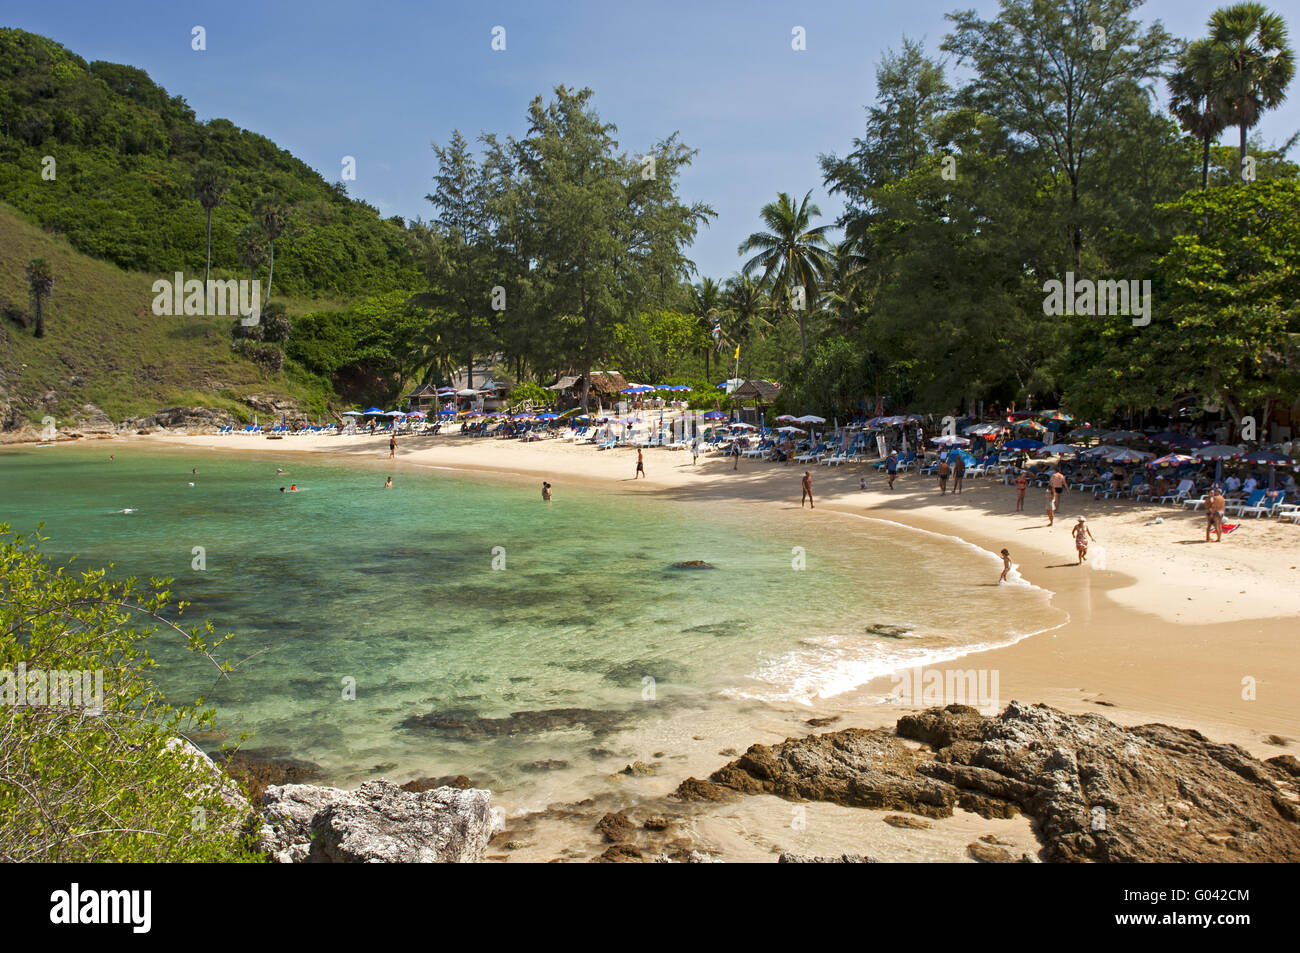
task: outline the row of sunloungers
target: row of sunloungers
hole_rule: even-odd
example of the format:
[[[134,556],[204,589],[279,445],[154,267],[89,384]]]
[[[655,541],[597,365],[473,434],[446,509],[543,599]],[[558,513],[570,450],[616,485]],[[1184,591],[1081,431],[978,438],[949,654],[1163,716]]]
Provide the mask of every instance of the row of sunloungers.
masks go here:
[[[305,426],[296,430],[284,425],[277,425],[267,431],[259,425],[251,424],[241,427],[234,425],[228,425],[221,427],[218,431],[218,435],[277,435],[290,436],[335,433],[335,428],[331,426]]]
[[[1182,478],[1172,491],[1160,494],[1142,473],[1134,473],[1126,486],[1122,486],[1113,481],[1081,478],[1068,484],[1070,489],[1083,492],[1092,491],[1095,498],[1126,498],[1151,501],[1160,505],[1175,505],[1195,511],[1206,505],[1209,497],[1209,487],[1204,487],[1196,497],[1196,481],[1190,478]],[[1226,513],[1241,518],[1252,515],[1257,519],[1265,516],[1287,519],[1300,523],[1300,500],[1288,498],[1288,493],[1282,490],[1257,489],[1244,496],[1228,496],[1225,508]],[[1039,488],[1049,485],[1050,473],[1038,474],[1034,482]]]

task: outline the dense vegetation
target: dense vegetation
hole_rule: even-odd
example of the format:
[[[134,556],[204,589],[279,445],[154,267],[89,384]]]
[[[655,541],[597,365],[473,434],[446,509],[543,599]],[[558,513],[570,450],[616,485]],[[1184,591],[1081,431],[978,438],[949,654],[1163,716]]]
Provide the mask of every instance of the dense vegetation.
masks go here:
[[[208,658],[223,676],[231,667],[213,655],[227,639],[214,637],[210,625],[182,630],[175,621],[185,604],[173,602],[164,580],[110,582],[103,570],[80,571],[52,564],[39,550],[40,539],[15,536],[0,524],[0,859],[7,863],[39,861],[81,862],[240,861],[259,859],[245,840],[251,812],[232,783],[175,743],[184,732],[211,729],[213,713],[198,703],[170,706],[149,679],[153,661],[143,647],[152,628],[184,640],[191,650]]]
[[[260,199],[273,198],[287,213],[283,234],[276,243],[274,285],[286,294],[313,297],[351,297],[408,284],[415,270],[401,219],[382,219],[374,208],[348,198],[342,183],[328,184],[317,172],[265,138],[218,118],[202,124],[182,97],[170,95],[138,68],[99,61],[88,63],[52,40],[16,29],[0,28],[0,198],[45,227],[66,235],[75,249],[132,270],[196,276],[206,268],[207,202],[211,201],[211,257],[214,276],[247,277],[249,234]]]

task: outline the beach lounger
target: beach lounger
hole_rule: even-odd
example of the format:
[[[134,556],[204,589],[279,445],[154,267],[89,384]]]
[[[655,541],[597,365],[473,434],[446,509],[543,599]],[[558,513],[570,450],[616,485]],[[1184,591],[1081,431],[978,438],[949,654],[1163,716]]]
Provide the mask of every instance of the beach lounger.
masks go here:
[[[1238,501],[1233,503],[1229,503],[1225,508],[1226,512],[1235,513],[1239,516],[1243,515],[1244,511],[1257,508],[1263,501],[1266,495],[1267,491],[1263,490],[1255,490],[1243,501]]]
[[[1257,519],[1265,515],[1273,516],[1277,507],[1282,504],[1283,497],[1279,494],[1271,500],[1268,499],[1266,494],[1264,499],[1255,505],[1247,505],[1240,508],[1238,515],[1242,517],[1249,515],[1254,515]]]
[[[1189,479],[1181,480],[1174,493],[1163,495],[1158,502],[1162,504],[1169,502],[1181,503],[1182,500],[1188,497],[1193,487],[1193,481]]]

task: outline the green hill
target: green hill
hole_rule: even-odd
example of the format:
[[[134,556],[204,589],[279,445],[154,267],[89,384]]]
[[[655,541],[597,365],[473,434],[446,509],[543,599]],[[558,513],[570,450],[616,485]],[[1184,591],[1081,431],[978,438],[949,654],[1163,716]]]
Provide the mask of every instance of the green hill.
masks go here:
[[[0,203],[0,428],[13,427],[19,416],[35,424],[48,412],[63,426],[91,402],[115,420],[150,414],[161,407],[177,405],[223,408],[242,418],[250,414],[249,397],[292,402],[322,410],[327,396],[322,384],[289,368],[284,374],[270,374],[231,351],[231,317],[156,317],[152,312],[152,282],[163,275],[127,271],[74,250],[67,239],[48,233]],[[48,261],[55,279],[52,297],[46,306],[46,337],[39,339],[14,316],[30,316],[32,308],[24,268],[36,256]],[[292,311],[311,311],[318,303],[300,299],[281,299]]]
[[[170,95],[138,68],[99,61],[89,63],[50,39],[17,29],[0,28],[0,198],[42,226],[66,235],[74,249],[129,269],[201,274],[205,260],[205,213],[193,193],[193,174],[201,160],[218,166],[229,188],[213,214],[213,270],[221,277],[247,278],[248,270],[239,263],[240,234],[249,224],[253,204],[265,194],[289,207],[288,226],[275,246],[274,290],[293,295],[346,298],[409,286],[415,271],[402,219],[383,219],[372,206],[348,198],[342,184],[328,184],[317,172],[263,136],[239,128],[223,118],[200,123],[182,97]],[[53,158],[53,179],[41,174]]]

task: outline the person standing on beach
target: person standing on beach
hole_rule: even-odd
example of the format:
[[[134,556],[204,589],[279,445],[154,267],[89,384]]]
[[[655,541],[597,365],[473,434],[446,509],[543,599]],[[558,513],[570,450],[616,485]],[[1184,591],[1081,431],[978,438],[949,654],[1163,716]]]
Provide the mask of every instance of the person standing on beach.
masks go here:
[[[1001,549],[1001,555],[1003,559],[1003,569],[999,579],[999,584],[1007,581],[1009,572],[1012,567],[1011,559],[1007,548]]]
[[[738,464],[741,454],[740,444],[738,440],[733,440],[730,451],[733,458],[733,471],[738,470]]]
[[[699,448],[699,440],[698,437],[691,441],[692,465],[695,466],[698,464]]]
[[[1079,565],[1086,559],[1087,548],[1089,539],[1096,539],[1092,535],[1087,525],[1086,518],[1080,516],[1072,529],[1072,534],[1074,536]]]
[[[810,508],[816,508],[813,502],[812,483],[811,472],[806,470],[803,476],[802,481],[801,509],[805,498],[809,504]]]
[[[1048,488],[1045,492],[1046,502],[1046,513],[1048,520],[1048,527],[1054,526],[1054,517],[1056,510],[1056,496],[1052,489]]]
[[[1211,495],[1206,504],[1207,521],[1205,541],[1209,543],[1211,530],[1215,532],[1216,542],[1221,542],[1222,534],[1223,517],[1226,509],[1226,500],[1220,488],[1216,485],[1211,491]]]
[[[941,495],[946,494],[947,482],[951,471],[949,465],[946,460],[941,459],[938,466],[937,471],[939,483],[941,490]]]
[[[898,460],[897,451],[891,451],[886,463],[886,469],[888,476],[888,485],[889,489],[893,490],[898,468]]]
[[[958,454],[956,462],[953,466],[954,486],[954,493],[959,494],[962,492],[965,469],[964,457]]]
[[[1024,511],[1024,500],[1029,481],[1026,473],[1022,470],[1016,479],[1015,484],[1017,491],[1016,512]]]
[[[637,455],[636,472],[634,476],[634,480],[639,477],[646,477],[643,458],[643,451],[638,448]]]
[[[1049,480],[1049,488],[1054,495],[1055,501],[1054,510],[1059,510],[1059,505],[1061,497],[1067,486],[1067,481],[1063,472],[1059,468],[1054,470]]]
[[[397,443],[395,434],[390,437],[390,459],[395,459],[395,452]]]

